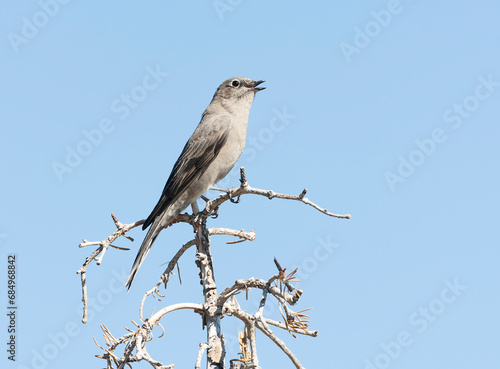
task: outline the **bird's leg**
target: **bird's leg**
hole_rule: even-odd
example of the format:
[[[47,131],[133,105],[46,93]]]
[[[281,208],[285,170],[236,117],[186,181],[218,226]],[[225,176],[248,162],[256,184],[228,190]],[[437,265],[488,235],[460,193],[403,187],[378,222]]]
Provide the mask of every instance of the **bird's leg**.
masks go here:
[[[197,202],[196,203],[196,199],[191,205],[191,206],[193,213],[193,224],[195,224],[197,229],[196,232],[199,230],[200,224],[199,220],[200,216],[200,214]]]

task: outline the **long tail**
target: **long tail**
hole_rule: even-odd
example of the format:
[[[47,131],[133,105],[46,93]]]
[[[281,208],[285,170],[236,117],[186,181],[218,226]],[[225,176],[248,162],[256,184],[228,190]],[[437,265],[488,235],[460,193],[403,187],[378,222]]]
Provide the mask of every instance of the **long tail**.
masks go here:
[[[160,224],[160,219],[156,219],[153,223],[148,231],[136,257],[132,267],[128,278],[126,284],[127,289],[129,290],[134,278],[140,267],[147,255],[152,245],[156,239],[158,235],[163,228]]]

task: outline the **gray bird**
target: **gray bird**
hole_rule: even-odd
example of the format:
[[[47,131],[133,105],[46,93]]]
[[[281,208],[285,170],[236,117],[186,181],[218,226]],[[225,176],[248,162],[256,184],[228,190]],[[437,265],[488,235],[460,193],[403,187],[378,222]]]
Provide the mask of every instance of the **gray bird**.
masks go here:
[[[245,145],[248,119],[249,113],[255,94],[265,88],[258,86],[265,81],[255,81],[242,77],[235,77],[224,81],[217,89],[210,104],[204,112],[199,124],[185,146],[181,154],[175,164],[157,204],[143,225],[143,230],[151,226],[138,252],[126,284],[129,289],[137,272],[161,230],[169,225],[176,216],[227,175],[233,167],[241,155]]]

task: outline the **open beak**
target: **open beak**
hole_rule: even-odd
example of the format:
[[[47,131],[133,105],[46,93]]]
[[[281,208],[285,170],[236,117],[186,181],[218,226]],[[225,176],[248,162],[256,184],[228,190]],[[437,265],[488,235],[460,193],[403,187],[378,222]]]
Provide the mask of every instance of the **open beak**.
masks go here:
[[[252,88],[253,91],[257,92],[265,89],[265,87],[256,87],[259,85],[265,82],[266,81],[260,80],[258,81],[252,81],[254,82],[248,85],[249,88]]]

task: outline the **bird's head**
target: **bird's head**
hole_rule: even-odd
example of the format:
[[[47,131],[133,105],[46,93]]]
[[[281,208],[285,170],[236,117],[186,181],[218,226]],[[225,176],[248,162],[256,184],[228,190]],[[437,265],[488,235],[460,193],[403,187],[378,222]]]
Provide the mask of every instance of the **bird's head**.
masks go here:
[[[248,98],[253,99],[256,92],[260,91],[265,89],[265,87],[256,87],[265,81],[261,81],[263,80],[256,81],[243,77],[234,77],[225,81],[220,85],[215,94],[214,97],[219,97],[225,99],[235,99]]]

